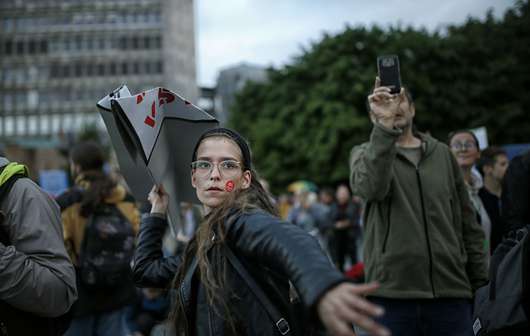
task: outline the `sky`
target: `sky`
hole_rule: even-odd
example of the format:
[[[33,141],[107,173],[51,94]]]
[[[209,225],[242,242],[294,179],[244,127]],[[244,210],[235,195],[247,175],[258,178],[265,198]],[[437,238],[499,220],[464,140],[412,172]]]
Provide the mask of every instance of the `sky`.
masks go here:
[[[200,86],[215,86],[219,70],[244,62],[257,65],[280,67],[290,62],[293,57],[302,53],[302,48],[320,40],[324,32],[331,34],[337,34],[344,30],[346,26],[370,26],[374,24],[384,27],[400,23],[404,26],[424,27],[431,31],[442,28],[447,25],[463,23],[467,17],[484,18],[488,9],[492,7],[495,17],[501,17],[506,9],[514,5],[516,0],[283,0],[196,0],[195,5],[197,79]]]

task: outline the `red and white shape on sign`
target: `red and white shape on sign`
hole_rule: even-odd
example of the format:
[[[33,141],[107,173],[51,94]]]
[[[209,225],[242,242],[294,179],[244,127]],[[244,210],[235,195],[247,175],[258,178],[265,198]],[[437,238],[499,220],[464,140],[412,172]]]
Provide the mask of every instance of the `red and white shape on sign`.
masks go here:
[[[150,117],[149,115],[145,118],[144,123],[151,127],[153,127],[155,126],[156,108],[154,100],[151,107],[151,113]]]

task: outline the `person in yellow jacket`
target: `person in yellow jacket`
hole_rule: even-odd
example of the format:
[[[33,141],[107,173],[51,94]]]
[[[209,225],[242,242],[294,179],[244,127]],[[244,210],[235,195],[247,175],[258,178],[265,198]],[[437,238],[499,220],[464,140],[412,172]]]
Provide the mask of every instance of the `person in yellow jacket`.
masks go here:
[[[130,261],[134,248],[134,240],[139,227],[140,215],[134,200],[126,191],[123,186],[119,185],[103,171],[105,156],[100,146],[93,142],[84,142],[74,146],[70,154],[71,170],[75,180],[75,185],[56,199],[61,207],[65,244],[70,257],[76,268],[79,293],[79,299],[74,306],[72,323],[65,335],[122,335],[127,333],[124,321],[125,308],[134,301],[136,295],[130,269]]]

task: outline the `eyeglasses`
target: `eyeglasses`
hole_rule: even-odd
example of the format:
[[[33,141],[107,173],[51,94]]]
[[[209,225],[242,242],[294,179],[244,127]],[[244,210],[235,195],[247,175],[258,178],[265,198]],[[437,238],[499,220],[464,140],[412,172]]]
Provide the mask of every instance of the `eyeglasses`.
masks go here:
[[[451,148],[456,151],[461,151],[463,150],[468,151],[466,150],[477,148],[477,145],[473,142],[466,142],[462,143],[460,142],[456,142],[452,144],[451,143]]]
[[[233,160],[224,160],[217,163],[212,162],[204,160],[198,160],[191,163],[191,167],[195,172],[197,176],[202,178],[206,177],[210,175],[212,171],[214,166],[217,165],[220,173],[224,178],[230,178],[236,176],[241,169],[241,163],[237,161]]]

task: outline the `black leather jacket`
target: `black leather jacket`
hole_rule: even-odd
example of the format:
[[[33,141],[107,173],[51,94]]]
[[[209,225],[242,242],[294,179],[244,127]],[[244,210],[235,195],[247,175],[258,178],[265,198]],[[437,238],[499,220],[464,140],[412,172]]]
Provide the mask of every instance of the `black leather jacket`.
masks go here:
[[[227,226],[227,244],[244,265],[269,298],[295,329],[294,316],[289,301],[289,280],[294,284],[307,314],[314,313],[315,305],[325,292],[340,283],[347,281],[344,277],[331,263],[322,251],[315,239],[297,226],[274,217],[264,212],[259,211],[241,215]],[[136,285],[143,287],[168,287],[181,263],[181,256],[163,257],[161,249],[163,234],[167,224],[165,220],[151,215],[143,220],[138,237],[138,244],[134,259],[133,272]],[[259,303],[240,277],[229,267],[227,276],[229,288],[225,288],[230,298],[229,305],[234,317],[239,335],[279,335]],[[191,269],[178,289],[178,293],[184,300],[190,323],[188,335],[229,335],[228,329],[223,324],[223,320],[206,302],[203,288],[194,276],[195,269]]]

